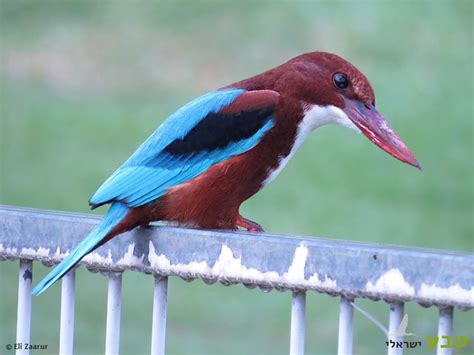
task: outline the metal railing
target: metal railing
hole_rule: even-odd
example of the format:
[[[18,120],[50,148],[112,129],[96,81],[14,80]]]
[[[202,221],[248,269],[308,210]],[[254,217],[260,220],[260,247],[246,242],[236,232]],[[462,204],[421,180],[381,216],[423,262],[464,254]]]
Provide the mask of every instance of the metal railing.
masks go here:
[[[151,353],[164,355],[166,326],[168,276],[177,276],[187,280],[201,279],[208,284],[219,282],[227,285],[240,283],[250,288],[259,287],[264,290],[276,289],[292,291],[290,344],[290,354],[303,354],[305,338],[305,295],[310,290],[340,297],[338,354],[352,354],[353,311],[355,299],[364,297],[374,300],[383,300],[390,304],[388,334],[390,343],[404,341],[398,331],[403,318],[405,302],[416,302],[424,306],[439,307],[438,337],[451,336],[453,308],[466,310],[474,308],[474,255],[457,252],[400,247],[316,238],[306,238],[235,232],[210,231],[154,226],[134,230],[114,239],[84,258],[81,264],[92,271],[100,271],[108,274],[107,328],[105,353],[119,354],[121,299],[121,273],[126,270],[133,270],[154,275],[155,281],[153,300]],[[81,241],[100,219],[95,216],[0,206],[0,260],[20,260],[18,295],[17,343],[30,341],[32,262],[37,261],[49,266],[61,261],[73,247]],[[66,354],[73,353],[75,276],[74,269],[62,279],[60,332],[60,352]],[[439,341],[437,348],[438,354],[450,354],[452,349],[441,346]],[[403,347],[388,347],[388,354],[402,354]]]

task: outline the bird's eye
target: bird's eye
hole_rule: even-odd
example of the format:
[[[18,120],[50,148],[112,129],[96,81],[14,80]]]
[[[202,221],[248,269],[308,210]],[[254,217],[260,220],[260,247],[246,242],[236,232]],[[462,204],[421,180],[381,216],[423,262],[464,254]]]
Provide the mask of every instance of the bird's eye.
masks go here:
[[[340,89],[344,89],[348,87],[349,83],[347,76],[341,73],[335,73],[333,77],[333,81],[336,87]]]

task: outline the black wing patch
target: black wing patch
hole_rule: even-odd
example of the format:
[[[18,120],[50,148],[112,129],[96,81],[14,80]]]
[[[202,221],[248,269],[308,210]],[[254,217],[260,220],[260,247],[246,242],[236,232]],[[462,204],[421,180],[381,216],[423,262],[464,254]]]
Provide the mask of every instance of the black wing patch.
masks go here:
[[[192,154],[202,151],[210,151],[223,148],[232,143],[251,137],[272,118],[273,108],[268,107],[249,111],[241,111],[237,114],[225,114],[218,112],[213,112],[209,114],[192,129],[186,136],[181,139],[177,139],[170,143],[163,151],[175,156],[180,156]]]

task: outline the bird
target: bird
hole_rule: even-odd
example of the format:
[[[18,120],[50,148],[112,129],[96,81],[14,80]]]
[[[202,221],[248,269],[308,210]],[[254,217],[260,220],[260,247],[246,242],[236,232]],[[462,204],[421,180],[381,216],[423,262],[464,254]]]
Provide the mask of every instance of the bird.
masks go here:
[[[378,147],[399,160],[420,169],[420,165],[404,143],[375,108],[374,92],[367,78],[354,66],[340,56],[326,52],[310,52],[298,56],[265,72],[206,93],[189,102],[170,115],[98,189],[88,201],[92,209],[110,203],[109,209],[95,229],[32,290],[38,296],[68,272],[86,255],[118,235],[139,226],[145,226],[154,221],[167,221],[186,227],[205,229],[242,229],[252,232],[262,232],[263,228],[257,223],[239,214],[241,204],[275,179],[311,132],[324,125],[338,124],[360,132]]]

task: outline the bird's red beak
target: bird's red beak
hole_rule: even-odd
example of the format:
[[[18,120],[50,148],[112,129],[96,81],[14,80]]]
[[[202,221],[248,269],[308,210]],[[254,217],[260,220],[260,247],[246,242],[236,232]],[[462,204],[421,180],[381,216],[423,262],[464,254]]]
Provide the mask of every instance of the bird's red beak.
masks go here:
[[[356,100],[351,100],[344,98],[345,103],[345,107],[343,110],[349,118],[362,132],[367,138],[387,153],[400,160],[421,170],[421,167],[413,155],[404,143],[392,129],[376,109],[373,105],[368,105]]]

